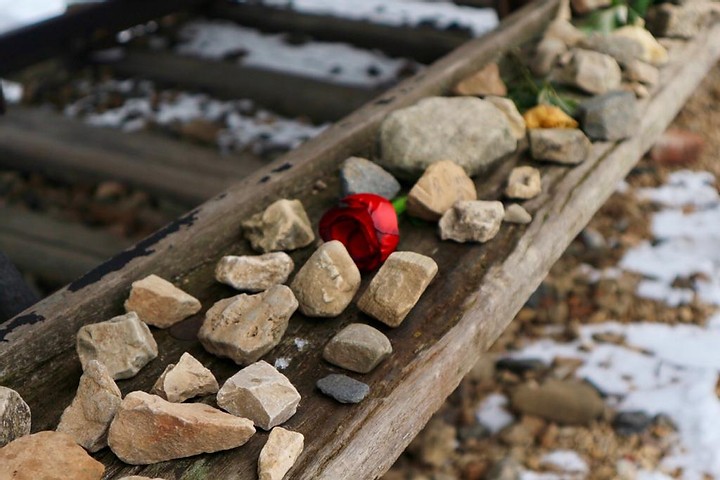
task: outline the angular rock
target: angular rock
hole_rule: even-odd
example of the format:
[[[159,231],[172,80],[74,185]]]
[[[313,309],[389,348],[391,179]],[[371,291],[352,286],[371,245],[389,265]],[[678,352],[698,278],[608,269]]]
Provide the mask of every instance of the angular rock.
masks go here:
[[[617,62],[613,57],[594,51],[575,48],[571,51],[571,58],[568,63],[551,72],[550,80],[576,87],[591,94],[601,94],[617,88],[621,82],[621,70]]]
[[[699,1],[689,1],[676,6],[671,3],[663,3],[652,7],[648,10],[647,21],[648,30],[658,37],[667,37],[688,39],[693,37],[706,26],[720,19],[720,6],[717,2]]]
[[[475,200],[477,196],[475,185],[462,167],[448,159],[431,164],[410,191],[407,200],[407,210],[409,215],[431,221],[436,221],[459,200]]]
[[[525,138],[526,130],[525,122],[522,116],[519,112],[514,102],[508,98],[493,96],[488,96],[484,99],[491,103],[505,115],[510,125],[513,135],[518,140]]]
[[[282,480],[287,472],[290,470],[304,449],[304,436],[300,433],[287,430],[280,427],[274,427],[270,433],[267,441],[260,453],[258,461],[258,474],[259,480]]]
[[[503,221],[508,223],[523,224],[529,224],[532,220],[532,216],[521,205],[517,204],[511,204],[505,208],[505,213]]]
[[[598,9],[610,6],[612,2],[609,0],[570,0],[573,11],[580,15],[586,14]]]
[[[102,464],[94,459],[67,434],[53,431],[43,431],[18,438],[0,449],[0,478],[10,480],[100,480],[104,474],[105,468]]]
[[[477,96],[481,96],[493,95],[502,97],[507,95],[507,88],[500,75],[499,69],[497,63],[490,63],[477,72],[467,77],[458,83],[453,90],[456,95]]]
[[[229,358],[242,366],[255,362],[278,344],[286,330],[290,318],[297,308],[298,303],[290,288],[284,285],[276,285],[264,292],[252,295],[242,294],[219,301],[207,311],[204,321],[198,333],[198,339],[207,351],[216,355]]]
[[[238,290],[242,290],[255,293],[266,290],[274,285],[285,283],[295,267],[291,257],[284,252],[272,252],[261,255],[233,256],[223,256],[215,268],[215,279]]]
[[[255,432],[251,421],[245,418],[239,418],[201,403],[192,403],[186,404],[169,402],[155,395],[151,395],[144,392],[137,391],[128,394],[122,402],[109,431],[108,442],[111,449],[123,462],[134,465],[143,465],[235,448],[246,443]]]
[[[197,396],[216,393],[220,387],[211,371],[186,351],[180,358],[177,364],[169,364],[153,386],[152,393],[164,399],[174,403],[180,403]]]
[[[368,373],[392,353],[392,347],[388,338],[380,331],[368,325],[354,323],[347,326],[333,337],[326,345],[323,351],[323,358],[331,364],[359,373]]]
[[[135,312],[141,320],[147,324],[161,328],[167,328],[200,311],[202,307],[198,300],[159,276],[152,274],[141,280],[133,282],[130,294],[124,305],[127,312]]]
[[[358,403],[366,397],[370,390],[369,385],[341,374],[331,374],[315,382],[317,387],[323,394],[331,397],[341,403]]]
[[[114,380],[130,378],[136,375],[138,371],[158,355],[157,345],[147,325],[139,319],[135,312],[130,312],[106,321],[83,326],[78,332],[76,342],[76,349],[84,371],[91,360],[96,360],[105,366]]]
[[[0,448],[18,438],[29,434],[31,430],[31,413],[30,408],[17,392],[9,388],[0,386]]]
[[[639,53],[634,55],[637,59],[655,66],[660,66],[666,64],[669,58],[667,50],[662,46],[648,30],[640,26],[629,25],[613,31],[612,37],[628,39],[636,43],[640,48]]]
[[[437,273],[438,269],[437,265],[432,258],[413,252],[393,252],[379,270],[357,303],[359,310],[392,327],[398,327],[408,314]]]
[[[72,403],[64,410],[56,430],[68,434],[80,445],[91,452],[95,452],[107,446],[107,439],[108,429],[121,403],[121,393],[105,366],[98,361],[92,360],[88,364],[80,379],[80,383]]]
[[[637,60],[636,60],[623,66],[623,78],[628,81],[637,82],[651,86],[657,84],[659,80],[659,70],[655,67],[647,63]]]
[[[440,236],[442,240],[453,240],[460,243],[469,242],[477,242],[484,243],[495,237],[499,231],[504,215],[504,208],[502,203],[498,201],[460,201],[444,214],[439,223]]]
[[[360,272],[346,248],[340,241],[334,240],[322,244],[307,261],[297,273],[290,286],[299,304],[299,309],[304,315],[314,317],[334,317],[340,315],[351,302],[360,285],[361,279]]]
[[[253,216],[242,223],[245,235],[255,250],[262,252],[295,250],[311,244],[315,239],[315,235],[311,223],[301,202],[297,200],[280,199],[268,206],[264,211]]]
[[[564,42],[556,38],[545,37],[537,45],[530,67],[533,73],[539,77],[545,77],[551,72],[558,62],[558,59],[567,52],[568,48]]]
[[[485,170],[504,156],[514,151],[517,144],[507,118],[490,103],[474,97],[430,97],[422,100],[413,106],[397,110],[387,116],[381,125],[380,140],[382,156],[377,162],[392,171],[409,178],[417,178],[433,163],[443,160],[451,160],[463,167],[470,176],[475,175]]]
[[[548,128],[577,128],[579,123],[558,107],[542,104],[534,107],[524,113],[523,116],[527,129]]]
[[[519,199],[530,199],[540,194],[542,190],[541,178],[539,170],[533,167],[528,166],[514,167],[508,179],[508,184],[505,191],[505,195],[510,198]]]
[[[536,160],[553,162],[572,165],[582,163],[587,157],[590,151],[592,144],[582,131],[575,129],[536,129],[529,132],[531,156]]]
[[[559,380],[549,379],[539,386],[524,384],[516,388],[511,397],[511,404],[514,409],[524,414],[531,415],[562,424],[587,424],[601,415],[604,409],[604,404],[600,396],[595,389],[585,383],[573,380]]]
[[[373,193],[384,197],[388,199],[392,199],[399,193],[401,186],[397,180],[391,174],[375,163],[366,159],[359,157],[350,157],[343,162],[340,168],[340,177],[342,197],[349,195],[360,193]]]
[[[627,92],[611,92],[601,96],[597,96],[582,103],[579,110],[582,129],[590,139],[614,141],[623,139],[633,135],[638,128],[638,112],[637,101],[634,94]]]
[[[289,380],[272,366],[266,362],[260,361],[241,370],[227,380],[218,393],[217,398],[218,406],[235,415],[245,417],[253,421],[255,425],[265,430],[269,430],[273,427],[283,423],[295,414],[301,396]]]
[[[617,61],[619,65],[623,66],[636,60],[643,58],[644,48],[642,43],[638,40],[629,36],[615,35],[610,35],[598,33],[594,33],[579,42],[578,46],[583,49],[590,50],[611,56]]]
[[[570,22],[562,18],[555,18],[548,26],[544,34],[545,38],[552,38],[560,40],[568,47],[572,47],[578,44],[581,40],[585,38],[585,34],[576,27]]]

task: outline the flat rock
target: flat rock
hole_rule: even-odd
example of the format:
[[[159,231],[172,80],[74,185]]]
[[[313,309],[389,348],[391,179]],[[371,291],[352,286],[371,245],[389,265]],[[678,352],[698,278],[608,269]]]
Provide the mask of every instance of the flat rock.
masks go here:
[[[215,273],[215,279],[219,282],[230,286],[238,290],[248,291],[253,293],[263,291],[275,285],[284,284],[294,269],[294,263],[291,257],[284,252],[272,252],[261,255],[223,256],[216,266]]]
[[[608,55],[615,59],[619,65],[623,66],[637,59],[643,59],[644,47],[642,43],[638,40],[629,36],[594,33],[585,38],[578,43],[578,47]]]
[[[96,360],[92,360],[88,364],[82,376],[75,396],[71,404],[64,410],[56,430],[68,434],[80,445],[91,452],[95,452],[107,446],[107,437],[108,429],[121,403],[121,393],[119,389],[105,366]]]
[[[330,363],[354,372],[365,373],[372,371],[375,367],[392,353],[392,346],[388,338],[380,331],[368,325],[354,323],[347,326],[333,337],[326,345],[323,351],[323,358]]]
[[[536,129],[530,131],[529,138],[531,155],[535,160],[552,162],[573,165],[583,162],[587,157],[590,151],[592,144],[583,132],[577,129]]]
[[[261,252],[280,251],[289,251],[304,247],[312,243],[315,239],[314,231],[302,203],[298,200],[280,199],[268,206],[264,211],[253,216],[242,223],[245,235],[254,249]]]
[[[527,224],[532,221],[532,217],[525,208],[518,204],[509,204],[505,209],[505,213],[503,221],[508,223],[523,224]]]
[[[512,133],[517,140],[521,140],[525,137],[526,131],[525,121],[519,112],[514,102],[508,98],[496,96],[488,96],[484,99],[493,105],[501,111],[506,117],[510,125]]]
[[[299,309],[304,315],[314,317],[334,317],[340,315],[351,302],[360,285],[361,277],[359,270],[345,247],[340,241],[332,240],[321,245],[300,269],[295,276],[290,286],[299,304]]]
[[[106,321],[81,327],[78,332],[76,342],[76,349],[84,371],[91,360],[97,360],[105,366],[114,380],[130,378],[136,375],[138,371],[158,355],[157,345],[147,325],[139,319],[135,312],[130,312]]]
[[[417,302],[438,271],[438,266],[432,258],[413,252],[393,252],[379,270],[357,303],[359,309],[374,318],[392,327],[399,326]]]
[[[576,128],[580,124],[558,107],[544,104],[540,104],[527,111],[523,114],[527,129],[546,128]]]
[[[650,86],[657,84],[659,80],[659,70],[655,67],[647,63],[637,60],[636,60],[623,66],[623,79],[628,81],[641,83]]]
[[[127,312],[135,312],[142,321],[150,325],[160,328],[167,328],[196,313],[202,308],[201,304],[197,299],[178,288],[163,278],[153,274],[148,276],[141,280],[133,282],[130,294],[124,305]]]
[[[10,480],[100,480],[104,474],[105,468],[102,464],[94,459],[67,434],[53,431],[44,431],[20,437],[0,449],[0,478]]]
[[[638,53],[632,52],[637,59],[655,66],[660,66],[666,64],[669,58],[667,50],[661,45],[649,31],[642,27],[629,25],[613,31],[611,37],[626,39],[636,43],[639,47]]]
[[[550,80],[576,87],[591,94],[601,94],[617,88],[620,84],[622,76],[620,66],[614,58],[608,55],[594,51],[576,48],[570,51],[571,57],[568,63],[551,71]]]
[[[634,134],[638,126],[638,112],[637,101],[633,93],[617,91],[594,97],[580,104],[580,120],[583,130],[590,139],[612,141],[624,139]]]
[[[366,397],[370,390],[369,385],[341,374],[331,374],[315,382],[317,387],[323,394],[333,398],[341,403],[358,403]]]
[[[179,403],[191,398],[202,395],[214,394],[219,390],[219,386],[212,372],[186,351],[180,358],[177,364],[169,364],[154,385],[151,393],[171,402]]]
[[[395,177],[377,164],[364,158],[358,157],[350,157],[341,164],[340,171],[341,192],[343,197],[354,194],[361,193],[373,193],[384,197],[388,199],[392,199],[399,193],[401,186]]]
[[[301,433],[288,430],[278,427],[274,427],[270,433],[266,442],[260,453],[258,461],[258,474],[259,480],[282,480],[301,454],[304,448],[304,437]]]
[[[477,196],[475,185],[462,167],[450,160],[445,160],[431,164],[409,192],[407,200],[407,210],[409,215],[431,221],[436,221],[459,200],[475,200]]]
[[[460,243],[469,242],[477,242],[484,243],[495,237],[499,231],[504,217],[504,208],[502,203],[498,201],[479,201],[460,201],[444,214],[439,223],[440,236],[442,240],[453,240]]]
[[[598,9],[607,7],[611,5],[611,0],[570,0],[571,5],[574,12],[578,14],[583,15],[591,12]]]
[[[511,404],[514,409],[526,415],[531,415],[562,424],[587,424],[601,415],[604,409],[603,401],[597,391],[586,383],[574,380],[559,380],[549,379],[539,386],[528,384],[519,385],[511,396]]]
[[[509,176],[508,183],[505,191],[505,195],[510,198],[519,199],[530,199],[540,194],[542,190],[541,178],[539,170],[533,167],[528,166],[514,167]]]
[[[515,150],[517,144],[506,116],[490,103],[474,97],[431,97],[419,101],[416,105],[394,111],[386,117],[381,126],[380,143],[382,156],[377,163],[407,178],[417,178],[433,163],[443,160],[451,160],[463,167],[470,176],[483,172],[501,158]]]
[[[499,69],[497,63],[490,63],[475,73],[462,80],[455,86],[453,91],[456,95],[475,96],[482,96],[493,95],[502,97],[507,95],[507,88],[500,75]]]
[[[295,414],[301,396],[289,380],[272,366],[266,362],[260,361],[241,370],[227,380],[218,393],[217,398],[218,406],[235,415],[248,418],[257,426],[265,430],[269,430],[273,427],[283,423]]]
[[[198,334],[198,339],[207,351],[216,355],[229,358],[242,366],[255,362],[278,344],[286,330],[290,318],[297,308],[298,303],[290,288],[284,285],[276,285],[263,292],[254,295],[242,294],[218,301],[207,312]]]
[[[27,404],[15,390],[0,386],[0,447],[5,445],[22,436],[30,434],[31,429],[31,411]]]
[[[110,448],[123,462],[134,465],[143,465],[235,448],[246,443],[255,432],[251,420],[231,415],[202,403],[171,403],[157,396],[137,391],[129,394],[123,400],[117,413],[110,427],[108,441]]]

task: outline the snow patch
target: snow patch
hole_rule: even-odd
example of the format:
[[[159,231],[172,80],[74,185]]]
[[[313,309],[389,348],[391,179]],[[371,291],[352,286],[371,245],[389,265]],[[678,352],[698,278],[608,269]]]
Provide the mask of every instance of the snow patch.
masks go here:
[[[305,339],[298,337],[294,338],[294,343],[299,352],[301,352],[309,345],[309,341]]]
[[[24,88],[22,84],[10,80],[0,79],[3,94],[5,99],[8,104],[16,104],[21,102],[23,96]]]
[[[514,421],[514,416],[505,408],[508,403],[508,399],[505,395],[498,393],[490,393],[483,401],[476,410],[476,417],[479,423],[486,428],[493,434],[498,432],[510,424]]]
[[[544,455],[541,459],[541,465],[552,467],[570,473],[578,473],[582,474],[587,473],[589,469],[587,464],[583,458],[577,453],[571,450],[557,450]]]
[[[290,363],[290,358],[286,357],[280,357],[275,360],[274,365],[277,370],[283,370],[289,367]]]

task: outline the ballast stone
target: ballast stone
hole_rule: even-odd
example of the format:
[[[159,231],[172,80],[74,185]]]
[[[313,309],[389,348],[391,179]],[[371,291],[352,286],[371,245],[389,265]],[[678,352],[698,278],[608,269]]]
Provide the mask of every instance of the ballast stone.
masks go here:
[[[412,216],[430,221],[437,221],[455,202],[463,200],[475,200],[477,196],[475,184],[461,167],[448,159],[431,164],[410,191],[407,198],[407,212]]]
[[[342,374],[331,374],[315,382],[317,387],[323,394],[331,397],[341,403],[358,403],[366,397],[370,390],[369,385]]]
[[[375,163],[364,158],[358,157],[350,157],[343,162],[340,168],[340,177],[342,197],[355,194],[364,193],[371,193],[382,196],[387,199],[392,199],[399,193],[401,186],[394,176]]]
[[[178,288],[168,281],[156,275],[152,274],[138,281],[133,282],[130,294],[124,305],[127,312],[135,312],[141,320],[147,324],[160,328],[167,328],[200,311],[202,305],[197,299]]]
[[[440,236],[442,240],[453,240],[460,243],[469,242],[485,243],[495,237],[499,231],[504,217],[504,208],[502,203],[498,201],[462,201],[457,203],[443,215],[439,222]]]
[[[246,291],[254,293],[263,291],[275,285],[284,284],[294,269],[294,263],[291,257],[285,252],[273,252],[260,255],[231,256],[223,256],[216,266],[215,277],[218,282],[228,285],[238,290]]]
[[[164,399],[174,403],[181,403],[188,399],[203,395],[213,394],[218,391],[219,386],[212,372],[186,351],[180,358],[177,364],[169,364],[153,386],[152,393]]]
[[[245,236],[250,242],[254,249],[261,252],[282,251],[289,251],[304,247],[312,243],[316,239],[311,223],[301,202],[297,200],[280,199],[268,206],[264,211],[254,215],[242,223]]]
[[[359,373],[368,373],[392,353],[392,346],[388,338],[380,331],[368,325],[354,323],[347,326],[333,337],[326,345],[323,351],[323,358],[331,364]]]
[[[524,200],[533,198],[540,194],[542,190],[541,176],[539,170],[533,167],[527,166],[522,166],[513,168],[509,176],[508,183],[505,191],[505,195],[510,198]]]
[[[585,134],[581,130],[575,129],[535,129],[530,131],[529,135],[531,156],[536,160],[552,162],[569,165],[575,165],[583,162],[589,154],[592,144]]]
[[[267,441],[260,453],[258,461],[258,472],[259,480],[282,480],[295,463],[302,452],[304,448],[304,437],[301,433],[288,430],[281,427],[274,427],[270,433]]]
[[[20,437],[30,434],[31,428],[31,412],[29,406],[15,390],[6,387],[0,386],[0,448]]]

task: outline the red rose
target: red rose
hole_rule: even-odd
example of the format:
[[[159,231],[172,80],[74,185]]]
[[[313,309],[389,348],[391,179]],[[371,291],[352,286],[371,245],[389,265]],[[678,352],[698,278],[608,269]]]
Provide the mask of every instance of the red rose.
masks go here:
[[[319,223],[320,236],[324,241],[337,240],[344,244],[359,269],[365,271],[370,271],[378,268],[397,247],[399,240],[398,218],[393,205],[384,197],[368,193],[361,193],[348,196],[341,200],[341,206],[334,207],[324,214]]]

